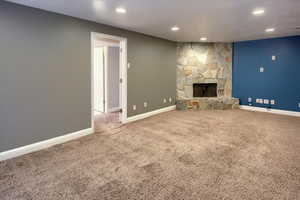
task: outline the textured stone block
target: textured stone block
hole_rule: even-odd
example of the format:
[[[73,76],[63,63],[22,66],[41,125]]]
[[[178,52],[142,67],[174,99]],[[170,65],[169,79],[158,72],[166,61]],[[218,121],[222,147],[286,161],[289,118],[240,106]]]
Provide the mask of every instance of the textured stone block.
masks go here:
[[[193,86],[191,85],[188,85],[184,86],[185,99],[186,98],[193,98]]]
[[[239,99],[235,98],[190,98],[192,99],[187,99],[177,100],[177,101],[176,105],[178,110],[185,110],[189,109],[200,110],[207,110],[214,109],[218,110],[231,109],[235,109],[239,108]]]

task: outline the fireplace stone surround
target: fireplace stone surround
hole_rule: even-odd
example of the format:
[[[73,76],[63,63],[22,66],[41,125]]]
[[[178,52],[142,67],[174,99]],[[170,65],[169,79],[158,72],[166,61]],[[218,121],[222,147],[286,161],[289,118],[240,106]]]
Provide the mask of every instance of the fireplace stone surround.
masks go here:
[[[195,109],[231,109],[239,107],[239,99],[233,98],[232,95],[232,43],[178,43],[177,50],[177,98],[176,105],[178,110]],[[199,97],[194,95],[195,85],[198,84],[216,85],[216,94],[214,97],[208,96]]]

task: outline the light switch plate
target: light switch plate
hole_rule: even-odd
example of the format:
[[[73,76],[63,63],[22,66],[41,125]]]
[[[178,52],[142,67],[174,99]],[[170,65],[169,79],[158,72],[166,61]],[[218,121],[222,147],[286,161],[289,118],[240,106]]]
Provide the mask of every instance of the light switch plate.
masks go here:
[[[264,104],[269,104],[269,100],[268,99],[264,99]]]
[[[133,105],[133,110],[136,110],[136,105]]]
[[[129,69],[131,66],[130,62],[129,64],[128,62],[127,68]]]
[[[275,105],[275,100],[272,100],[270,101],[271,105]]]
[[[264,67],[260,67],[260,71],[261,73],[264,72]]]
[[[274,55],[272,55],[272,60],[275,61],[276,60],[276,56]]]

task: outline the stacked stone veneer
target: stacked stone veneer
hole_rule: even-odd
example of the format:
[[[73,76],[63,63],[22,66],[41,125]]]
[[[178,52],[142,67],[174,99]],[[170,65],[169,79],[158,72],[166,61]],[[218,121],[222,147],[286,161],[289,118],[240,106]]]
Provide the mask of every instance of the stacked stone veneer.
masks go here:
[[[225,109],[238,107],[239,103],[239,99],[232,98],[232,43],[179,43],[177,49],[178,60],[177,61],[177,109],[183,110],[184,109]],[[193,98],[193,83],[217,83],[217,98]]]

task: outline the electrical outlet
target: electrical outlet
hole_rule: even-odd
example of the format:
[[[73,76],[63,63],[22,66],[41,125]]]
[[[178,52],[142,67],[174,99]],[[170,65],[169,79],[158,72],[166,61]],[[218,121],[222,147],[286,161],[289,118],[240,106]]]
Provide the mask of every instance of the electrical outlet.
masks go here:
[[[250,96],[248,99],[248,102],[252,102],[252,98]]]
[[[172,102],[172,98],[170,96],[169,101],[170,102]]]
[[[274,55],[272,55],[272,60],[275,61],[276,60],[276,56]]]
[[[269,104],[269,100],[267,99],[265,99],[263,100],[264,104]]]
[[[260,72],[263,73],[264,71],[264,67],[260,67]]]
[[[144,107],[146,108],[148,106],[147,102],[144,102]]]
[[[256,99],[256,103],[263,104],[263,99]]]
[[[167,101],[165,97],[163,100],[163,103],[166,103]]]
[[[270,101],[271,105],[275,105],[275,100],[272,100]]]
[[[133,110],[136,110],[136,105],[133,105],[132,109],[133,107]]]

